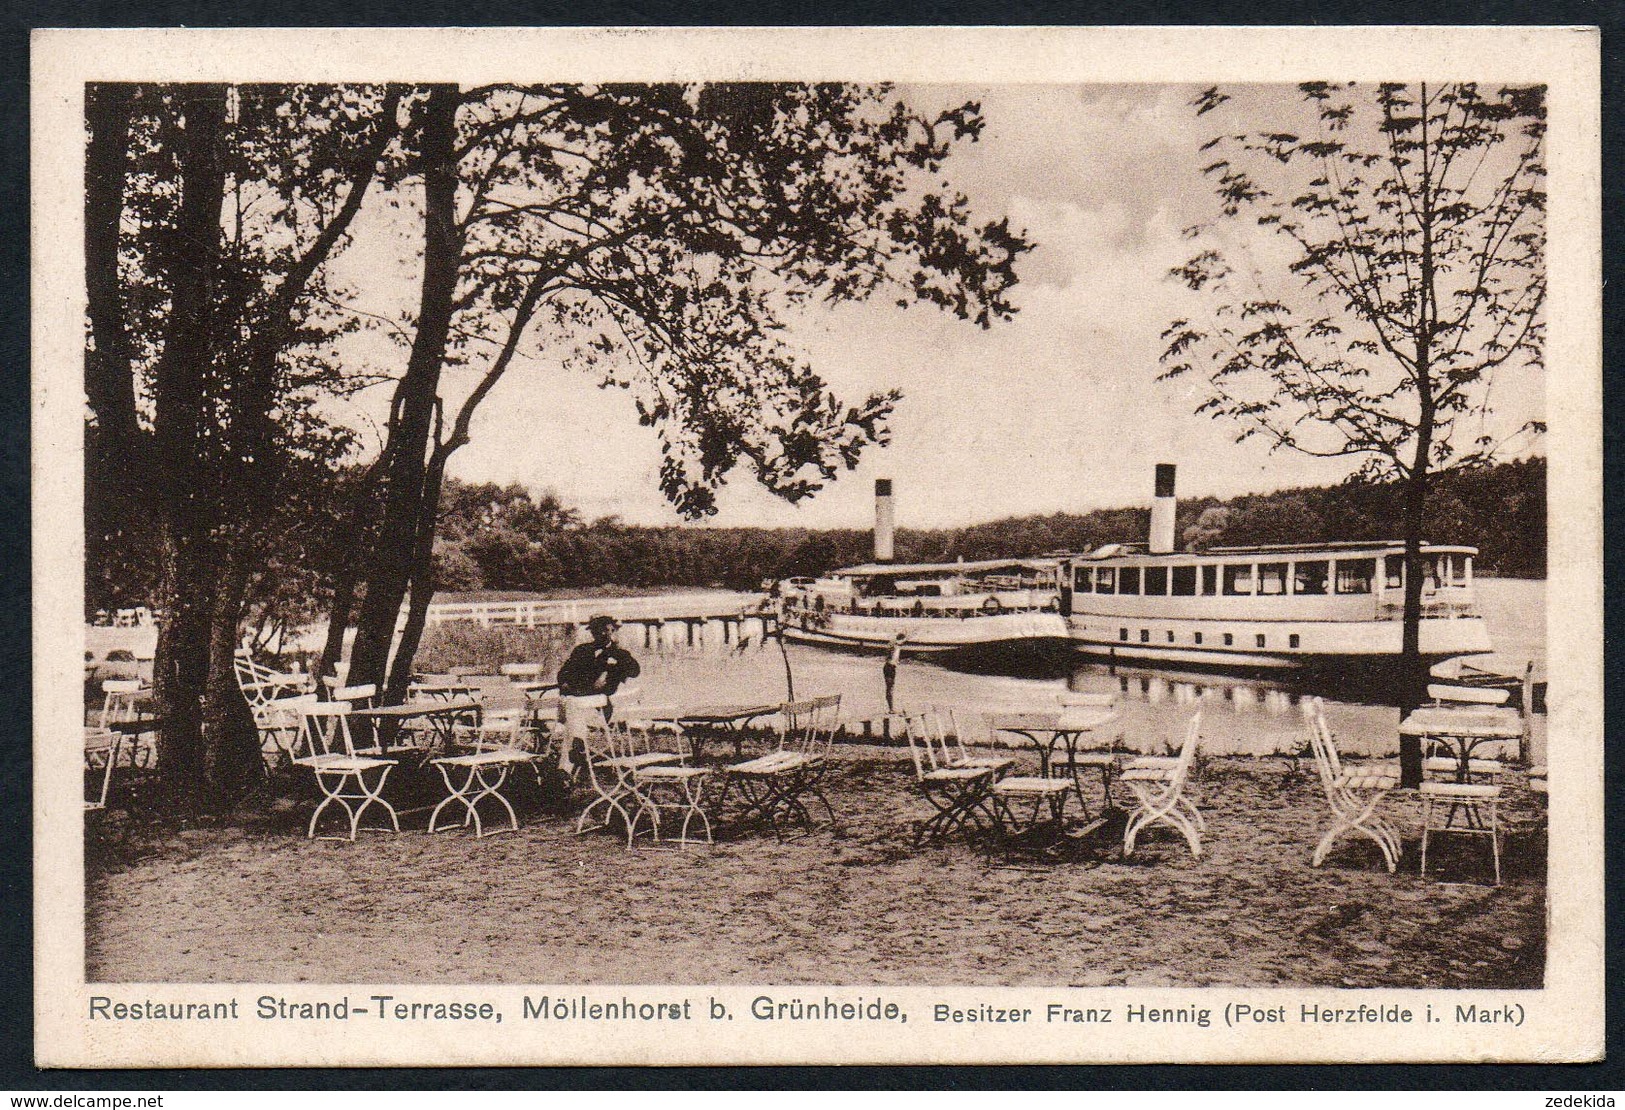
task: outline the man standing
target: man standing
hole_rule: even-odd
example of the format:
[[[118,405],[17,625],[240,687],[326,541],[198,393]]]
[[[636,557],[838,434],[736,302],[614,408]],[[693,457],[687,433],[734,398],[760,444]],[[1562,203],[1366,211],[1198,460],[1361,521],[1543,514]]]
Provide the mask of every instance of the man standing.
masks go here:
[[[635,658],[613,640],[617,622],[606,614],[591,617],[588,623],[591,640],[575,647],[557,675],[566,742],[560,753],[560,771],[567,775],[573,772],[572,755],[576,740],[584,738],[590,713],[598,712],[607,720],[612,712],[610,698],[624,683],[640,674],[641,669]]]
[[[882,669],[886,703],[888,713],[895,712],[894,695],[896,678],[901,657],[902,647],[907,638],[907,634],[899,631],[894,639]]]

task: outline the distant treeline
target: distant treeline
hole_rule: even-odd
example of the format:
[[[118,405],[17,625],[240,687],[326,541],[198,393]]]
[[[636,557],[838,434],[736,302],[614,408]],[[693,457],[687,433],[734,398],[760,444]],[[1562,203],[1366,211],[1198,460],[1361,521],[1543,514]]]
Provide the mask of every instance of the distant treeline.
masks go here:
[[[820,573],[869,560],[873,545],[869,530],[833,530],[628,526],[612,519],[587,524],[550,496],[535,500],[520,486],[462,484],[447,493],[449,511],[436,552],[441,590],[539,591],[615,584],[626,587],[715,586],[754,591],[766,580]],[[1397,486],[1349,483],[1234,497],[1181,499],[1177,530],[1186,546],[1394,539],[1401,534]],[[1474,545],[1480,549],[1477,573],[1513,577],[1543,577],[1546,572],[1546,461],[1541,457],[1438,477],[1432,496],[1428,540]],[[1036,555],[1056,551],[1084,551],[1105,543],[1144,540],[1148,528],[1149,508],[1140,507],[1010,518],[956,529],[899,529],[895,555],[900,562],[932,562]]]

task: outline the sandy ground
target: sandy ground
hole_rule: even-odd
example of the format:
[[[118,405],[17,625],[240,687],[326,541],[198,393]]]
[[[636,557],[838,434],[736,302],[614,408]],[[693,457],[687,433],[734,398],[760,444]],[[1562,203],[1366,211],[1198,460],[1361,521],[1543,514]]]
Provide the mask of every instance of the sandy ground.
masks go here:
[[[546,813],[533,786],[517,788],[522,830],[478,841],[462,831],[425,835],[421,813],[400,836],[367,834],[356,845],[303,838],[310,803],[296,783],[285,798],[261,799],[256,815],[187,829],[137,821],[117,810],[96,817],[89,833],[87,972],[91,981],[269,982],[744,983],[1534,987],[1542,982],[1545,946],[1545,845],[1538,804],[1516,779],[1509,788],[1503,887],[1489,886],[1488,844],[1470,837],[1438,851],[1439,874],[1417,876],[1415,800],[1393,796],[1388,809],[1408,835],[1401,873],[1388,875],[1373,844],[1345,840],[1319,871],[1308,865],[1327,813],[1311,762],[1237,758],[1209,761],[1191,788],[1208,818],[1207,855],[1196,861],[1172,833],[1155,833],[1129,861],[1115,847],[1079,845],[1057,862],[1008,857],[962,840],[915,849],[911,822],[931,813],[915,792],[906,750],[842,746],[828,788],[842,823],[783,844],[763,834],[689,850],[626,850],[622,835],[573,835],[574,821]]]

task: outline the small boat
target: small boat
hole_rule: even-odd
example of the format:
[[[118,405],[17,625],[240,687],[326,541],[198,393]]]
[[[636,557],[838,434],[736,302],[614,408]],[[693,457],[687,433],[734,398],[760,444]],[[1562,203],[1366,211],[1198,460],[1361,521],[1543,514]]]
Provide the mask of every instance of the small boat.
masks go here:
[[[1173,540],[1175,507],[1173,466],[1160,464],[1147,543],[1109,545],[1063,561],[1061,604],[1073,644],[1083,653],[1107,658],[1221,669],[1266,670],[1303,668],[1369,671],[1399,662],[1406,574],[1403,543],[1392,541],[1271,545],[1176,551]],[[1428,663],[1491,651],[1489,632],[1474,603],[1472,570],[1475,547],[1425,544],[1420,652]]]

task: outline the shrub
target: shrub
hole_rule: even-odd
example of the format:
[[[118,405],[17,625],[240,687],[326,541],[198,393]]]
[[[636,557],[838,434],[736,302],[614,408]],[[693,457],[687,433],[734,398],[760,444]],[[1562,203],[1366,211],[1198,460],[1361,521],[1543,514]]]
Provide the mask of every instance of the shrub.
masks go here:
[[[571,636],[563,629],[554,627],[533,629],[510,626],[483,627],[473,621],[451,621],[431,625],[425,630],[415,661],[415,670],[444,674],[454,667],[477,667],[479,673],[499,673],[501,665],[516,663],[542,663],[544,675],[554,672],[571,646]]]

